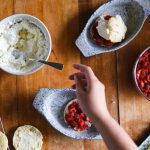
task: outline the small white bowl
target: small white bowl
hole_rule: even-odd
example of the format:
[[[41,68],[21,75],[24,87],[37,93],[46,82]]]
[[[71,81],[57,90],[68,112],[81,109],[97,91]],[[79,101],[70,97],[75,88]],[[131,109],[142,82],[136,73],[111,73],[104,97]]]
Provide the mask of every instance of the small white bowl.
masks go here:
[[[41,21],[37,18],[33,16],[26,14],[16,14],[11,16],[10,16],[0,21],[0,27],[2,27],[10,24],[10,23],[15,21],[26,20],[34,24],[35,25],[41,30],[45,37],[46,41],[46,46],[48,50],[46,59],[44,60],[48,60],[49,57],[51,52],[51,37],[49,32],[47,28],[42,21]],[[0,66],[0,70],[1,69],[11,74],[18,75],[25,75],[33,73],[37,71],[43,67],[44,65],[37,62],[36,62],[31,66],[26,69],[22,70],[18,70],[14,68],[12,70],[12,67],[4,64]]]

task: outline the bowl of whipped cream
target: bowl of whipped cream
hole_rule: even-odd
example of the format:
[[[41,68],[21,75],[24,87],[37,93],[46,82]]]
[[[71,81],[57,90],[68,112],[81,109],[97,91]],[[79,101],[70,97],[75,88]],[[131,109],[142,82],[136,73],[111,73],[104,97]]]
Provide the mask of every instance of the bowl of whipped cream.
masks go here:
[[[0,68],[5,71],[12,74],[19,75],[23,75],[30,74],[38,70],[44,66],[42,64],[35,61],[31,61],[30,58],[36,59],[47,60],[49,58],[51,50],[51,37],[49,32],[45,25],[37,18],[33,16],[26,14],[17,14],[10,16],[0,21]]]

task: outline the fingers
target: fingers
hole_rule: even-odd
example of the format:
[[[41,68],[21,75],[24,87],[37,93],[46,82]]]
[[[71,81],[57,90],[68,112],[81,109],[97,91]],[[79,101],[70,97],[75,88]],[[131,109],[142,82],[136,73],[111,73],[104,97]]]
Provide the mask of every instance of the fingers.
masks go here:
[[[85,79],[85,77],[84,73],[80,72],[76,73],[75,73],[69,76],[70,81],[71,80],[74,80],[74,76],[77,76],[81,79]]]
[[[94,84],[91,84],[95,82],[92,82],[96,79],[97,79],[92,70],[90,67],[80,64],[75,64],[72,66],[76,69],[80,70],[82,72],[79,72],[75,73],[68,78],[71,80],[75,80],[75,84],[71,87],[74,89],[78,89],[76,90],[80,92],[82,91],[86,91]]]
[[[83,91],[84,87],[83,89],[82,83],[80,79],[81,78],[79,78],[76,76],[74,76],[75,84],[75,86],[77,90],[77,93],[79,90],[79,92]]]
[[[96,77],[93,72],[91,68],[87,66],[80,64],[74,64],[73,66],[74,68],[80,70],[83,74],[84,72],[84,74],[86,77],[88,81],[89,82],[90,82],[94,79],[96,78]]]
[[[74,84],[73,86],[72,84],[72,89],[76,89],[76,84]]]
[[[82,87],[85,91],[87,87],[87,81],[84,79],[81,80]],[[73,86],[72,84],[72,88],[75,89],[77,88],[75,83]]]

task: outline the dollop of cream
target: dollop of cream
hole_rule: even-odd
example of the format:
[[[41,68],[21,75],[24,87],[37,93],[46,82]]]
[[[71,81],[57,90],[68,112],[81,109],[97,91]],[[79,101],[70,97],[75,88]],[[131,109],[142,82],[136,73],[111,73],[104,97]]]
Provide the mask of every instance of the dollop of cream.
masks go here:
[[[104,39],[109,40],[113,43],[117,43],[122,41],[125,37],[126,31],[127,33],[127,28],[123,20],[120,15],[115,15],[117,16],[112,16],[109,20],[105,20],[104,16],[100,16],[98,19],[98,26],[96,27],[99,35],[104,38]]]
[[[47,47],[46,46],[46,40],[44,35],[40,29],[35,25],[26,20],[22,20],[18,22],[15,22],[15,21],[5,26],[3,27],[5,28],[0,28],[0,66],[4,64],[5,64],[14,68],[18,70],[26,69],[28,66],[32,65],[33,62],[29,61],[29,58],[41,59],[45,59],[47,55],[48,51]],[[16,51],[20,51],[20,55],[16,58],[12,53]]]

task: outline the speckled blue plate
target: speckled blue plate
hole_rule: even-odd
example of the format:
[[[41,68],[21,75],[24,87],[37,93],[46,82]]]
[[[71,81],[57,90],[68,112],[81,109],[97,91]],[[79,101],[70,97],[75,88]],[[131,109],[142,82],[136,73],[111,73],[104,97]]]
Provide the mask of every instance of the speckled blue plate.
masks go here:
[[[147,150],[148,148],[149,146],[150,148],[150,134],[145,141],[139,146],[139,150]]]
[[[65,122],[64,119],[64,110],[67,103],[71,100],[75,98],[76,98],[75,91],[71,89],[52,89],[42,88],[44,89],[40,89],[35,98],[33,102],[33,105],[37,111],[41,113],[53,127],[63,134],[70,137],[77,139],[101,139],[101,137],[97,131],[94,126],[90,127],[88,130],[84,131],[75,131],[69,127],[68,126]]]
[[[136,0],[138,1],[132,0],[113,0],[103,5],[96,10],[90,18],[84,28],[82,32],[77,39],[75,43],[76,43],[77,47],[78,47],[85,57],[87,57],[98,54],[117,50],[126,45],[138,34],[142,27],[146,19],[150,12],[150,0]],[[102,14],[114,15],[118,14],[121,15],[121,16],[125,23],[127,27],[127,31],[125,39],[122,42],[115,44],[111,47],[104,47],[96,45],[94,41],[91,39],[90,35],[89,30],[92,24],[99,15],[103,15]]]

